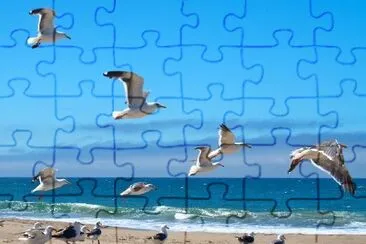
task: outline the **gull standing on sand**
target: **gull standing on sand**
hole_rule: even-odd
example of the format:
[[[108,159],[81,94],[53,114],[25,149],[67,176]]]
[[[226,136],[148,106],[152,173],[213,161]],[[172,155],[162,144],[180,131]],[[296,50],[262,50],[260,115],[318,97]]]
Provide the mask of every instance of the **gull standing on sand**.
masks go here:
[[[100,244],[100,242],[99,237],[100,237],[102,233],[101,228],[104,227],[101,223],[101,222],[98,221],[95,226],[91,232],[87,233],[87,237],[91,239],[93,244],[95,239],[96,240],[98,241],[98,244]]]
[[[252,232],[248,235],[246,232],[243,236],[236,236],[237,240],[238,238],[239,243],[249,244],[250,243],[254,243],[255,238],[254,240],[255,233],[253,232]]]
[[[38,30],[38,32],[37,37],[32,37],[28,38],[27,43],[33,47],[31,48],[37,48],[43,42],[54,42],[59,39],[68,38],[66,39],[71,39],[67,34],[62,32],[58,32],[54,26],[53,22],[54,18],[56,15],[55,11],[53,9],[45,8],[39,8],[33,10],[28,13],[31,15],[39,15]]]
[[[281,235],[278,235],[276,240],[272,241],[271,244],[285,244],[285,242],[286,238],[285,238],[284,234],[279,234]]]
[[[39,172],[36,176],[34,176],[32,181],[34,182],[38,179],[40,183],[36,188],[31,191],[33,193],[37,191],[48,191],[54,189],[59,188],[67,184],[71,184],[70,182],[65,179],[59,179],[55,178],[55,170],[52,168],[47,167],[49,168],[45,168]]]
[[[156,242],[162,243],[166,240],[168,236],[167,229],[169,229],[169,227],[165,224],[161,226],[161,231],[153,236],[147,238],[147,239],[152,240],[154,240]]]
[[[77,221],[61,230],[57,233],[51,236],[54,238],[62,240],[66,242],[67,243],[69,243],[69,241],[75,242],[76,241],[80,238],[82,224],[79,222]]]
[[[43,244],[47,242],[51,239],[51,234],[54,229],[55,231],[55,228],[51,226],[47,226],[45,230],[43,232],[40,230],[35,230],[27,231],[23,233],[23,237],[20,237],[19,240],[24,241],[25,241],[30,244]]]
[[[121,196],[134,195],[141,195],[157,189],[153,184],[149,184],[142,182],[138,182],[131,185],[124,191],[120,194]]]
[[[76,239],[75,237],[76,241],[84,241],[88,233],[87,234],[87,230],[89,233],[89,228],[88,230],[87,225],[86,227],[85,225],[81,227],[80,234]]]
[[[343,189],[349,191],[353,196],[355,193],[356,185],[354,184],[352,179],[344,163],[343,148],[347,147],[346,145],[338,143],[337,139],[330,141],[325,141],[319,145],[308,147],[304,147],[293,151],[290,155],[291,163],[288,172],[289,173],[294,170],[296,166],[304,160],[310,160],[314,166],[329,174],[337,183],[343,187]]]
[[[220,126],[218,134],[219,135],[218,144],[219,147],[215,150],[210,152],[208,156],[208,158],[212,159],[212,158],[216,157],[221,154],[228,154],[236,152],[242,148],[245,147],[251,148],[251,145],[245,143],[239,142],[235,142],[235,137],[231,130],[224,124],[220,124]]]
[[[225,167],[220,162],[212,163],[211,159],[208,156],[211,150],[209,146],[201,146],[194,148],[197,150],[199,150],[199,153],[197,157],[196,164],[191,166],[188,176],[193,176],[197,174],[197,173],[208,172],[213,170],[217,168],[218,167]]]
[[[123,83],[125,90],[125,94],[127,98],[127,103],[128,107],[122,111],[113,111],[112,115],[114,119],[141,118],[153,113],[161,108],[165,108],[167,107],[157,102],[153,102],[147,103],[146,100],[150,92],[143,91],[144,78],[140,76],[133,72],[121,71],[109,71],[102,74],[111,79],[119,79]]]

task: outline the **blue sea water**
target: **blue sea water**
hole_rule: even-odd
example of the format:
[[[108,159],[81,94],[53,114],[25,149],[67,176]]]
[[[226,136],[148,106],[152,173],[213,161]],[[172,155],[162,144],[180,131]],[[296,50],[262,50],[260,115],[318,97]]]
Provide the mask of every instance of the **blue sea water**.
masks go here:
[[[332,179],[288,179],[190,178],[136,178],[131,180],[120,178],[77,178],[69,179],[73,184],[45,193],[40,200],[40,195],[30,193],[37,183],[32,183],[30,178],[0,178],[0,214],[2,218],[43,219],[62,221],[71,221],[78,219],[86,223],[94,223],[97,219],[108,225],[123,227],[143,229],[156,229],[163,223],[167,224],[174,230],[222,232],[254,231],[264,233],[284,232],[289,233],[333,233],[366,234],[366,179],[356,179],[357,189],[355,197],[343,192]],[[143,196],[123,198],[118,195],[131,184],[139,181],[149,182],[157,186],[157,190],[151,192]]]

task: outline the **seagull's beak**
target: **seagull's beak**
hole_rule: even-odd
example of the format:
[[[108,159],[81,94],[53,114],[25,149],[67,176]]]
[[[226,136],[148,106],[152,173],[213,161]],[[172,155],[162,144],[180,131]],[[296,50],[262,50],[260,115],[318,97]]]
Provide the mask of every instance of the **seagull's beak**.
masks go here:
[[[253,147],[249,144],[244,143],[243,146],[246,147],[251,148]]]
[[[222,164],[217,164],[220,165],[222,167],[226,167]]]
[[[166,229],[170,229],[167,225],[166,228]]]
[[[67,39],[71,39],[71,37],[69,35],[65,34],[65,36]]]
[[[158,107],[161,108],[168,108],[166,106],[161,104],[157,104]]]
[[[71,182],[67,180],[66,181],[65,180],[66,184],[71,184]]]
[[[288,174],[293,171],[301,160],[301,158],[297,158],[299,159],[293,159],[291,163],[290,168],[288,170]]]

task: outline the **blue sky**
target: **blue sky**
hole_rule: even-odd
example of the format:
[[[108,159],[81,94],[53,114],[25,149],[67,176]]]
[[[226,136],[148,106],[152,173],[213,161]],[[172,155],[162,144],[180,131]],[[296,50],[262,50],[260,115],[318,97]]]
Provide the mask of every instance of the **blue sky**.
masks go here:
[[[271,1],[217,1],[208,9],[206,1],[185,0],[145,1],[128,0],[122,1],[104,1],[104,7],[97,1],[89,1],[86,5],[69,1],[43,1],[22,3],[15,1],[6,1],[7,8],[0,9],[1,18],[8,19],[12,13],[17,17],[5,22],[0,38],[0,48],[2,72],[0,76],[0,107],[2,114],[0,140],[0,176],[30,176],[34,167],[37,171],[43,164],[54,165],[63,176],[180,176],[187,171],[196,155],[193,147],[202,143],[216,147],[218,125],[224,122],[234,131],[238,139],[253,144],[253,148],[221,159],[226,167],[207,176],[216,177],[287,177],[288,157],[290,151],[300,146],[316,143],[320,140],[335,138],[350,146],[345,152],[353,177],[365,177],[365,164],[362,160],[366,145],[364,141],[366,116],[362,111],[366,102],[365,68],[366,47],[363,22],[362,0],[346,6],[344,1],[335,1],[325,6],[322,1]],[[168,108],[144,119],[114,121],[110,116],[112,111],[124,108],[124,95],[121,83],[104,78],[101,73],[108,70],[132,70],[145,78],[145,89],[150,91],[150,99],[164,103]],[[57,14],[56,24],[59,29],[68,33],[73,39],[58,41],[55,46],[44,44],[34,50],[26,46],[26,38],[36,34],[37,17],[28,15],[29,10],[41,7],[53,7]],[[301,173],[297,171],[289,177],[304,177],[317,170],[304,163]]]

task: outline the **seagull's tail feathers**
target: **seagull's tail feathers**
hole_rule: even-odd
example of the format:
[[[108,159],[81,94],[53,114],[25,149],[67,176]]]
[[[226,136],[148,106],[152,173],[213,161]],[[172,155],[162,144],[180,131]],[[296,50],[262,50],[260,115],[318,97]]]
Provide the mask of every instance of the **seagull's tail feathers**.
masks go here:
[[[27,39],[27,44],[31,46],[33,46],[37,44],[38,42],[39,44],[40,38],[38,37],[31,37]]]

